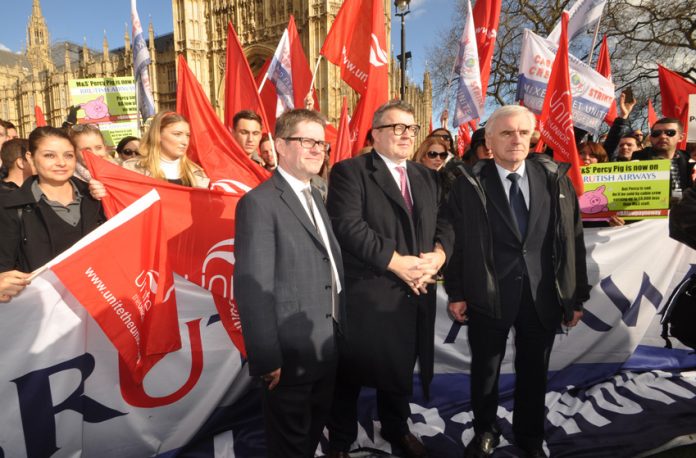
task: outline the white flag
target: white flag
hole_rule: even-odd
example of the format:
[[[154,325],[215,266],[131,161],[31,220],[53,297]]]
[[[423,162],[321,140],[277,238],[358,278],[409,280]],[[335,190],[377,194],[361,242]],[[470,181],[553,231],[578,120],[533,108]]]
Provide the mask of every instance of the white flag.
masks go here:
[[[607,0],[577,0],[568,11],[570,18],[568,26],[568,37],[569,41],[594,25],[601,17]],[[549,40],[557,44],[560,38],[561,28],[560,18],[558,22],[547,38]]]
[[[455,128],[464,123],[481,117],[483,113],[483,102],[479,60],[471,3],[467,0],[467,21],[460,42],[460,46],[455,67],[455,72],[458,76],[459,82],[456,98],[456,103],[453,123]]]

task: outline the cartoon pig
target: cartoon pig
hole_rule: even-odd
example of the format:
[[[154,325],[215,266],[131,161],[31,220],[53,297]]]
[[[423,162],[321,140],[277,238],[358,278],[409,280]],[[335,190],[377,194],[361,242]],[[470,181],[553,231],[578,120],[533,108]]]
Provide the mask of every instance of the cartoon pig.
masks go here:
[[[92,120],[101,119],[109,116],[108,107],[104,102],[104,96],[100,96],[96,99],[86,102],[79,105],[85,111],[86,115],[85,119]]]
[[[601,186],[594,190],[586,191],[579,199],[580,208],[583,213],[592,214],[608,211],[608,199],[604,194],[605,186]]]

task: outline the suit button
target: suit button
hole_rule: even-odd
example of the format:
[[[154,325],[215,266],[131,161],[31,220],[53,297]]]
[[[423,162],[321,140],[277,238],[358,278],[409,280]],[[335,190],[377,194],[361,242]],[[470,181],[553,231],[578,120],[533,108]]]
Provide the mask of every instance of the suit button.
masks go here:
[[[331,288],[331,285],[325,285],[325,289],[328,290],[332,289]]]
[[[325,318],[332,318],[332,314],[329,313],[325,315]]]
[[[323,260],[325,262],[329,262],[329,259],[326,257],[324,257]]]
[[[522,252],[523,255],[526,255],[527,254],[527,250],[525,249],[523,249]]]
[[[518,276],[514,279],[517,281],[521,281],[522,280],[522,276]]]

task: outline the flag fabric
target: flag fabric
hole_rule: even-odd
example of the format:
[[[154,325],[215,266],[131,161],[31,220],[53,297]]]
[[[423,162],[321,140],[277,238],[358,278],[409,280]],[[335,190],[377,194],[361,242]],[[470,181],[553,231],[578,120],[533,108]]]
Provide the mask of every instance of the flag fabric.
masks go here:
[[[658,74],[660,90],[662,99],[661,102],[663,116],[672,117],[680,120],[684,128],[684,140],[677,146],[681,149],[685,149],[688,130],[689,94],[696,94],[696,84],[689,81],[665,67],[658,65]]]
[[[457,146],[457,153],[458,157],[462,158],[471,144],[471,135],[469,131],[469,123],[463,123],[458,127]]]
[[[164,224],[161,231],[169,252],[171,268],[174,272],[212,293],[224,328],[237,348],[244,354],[244,347],[236,305],[233,300],[232,277],[234,270],[234,219],[237,202],[241,196],[228,194],[220,191],[191,188],[172,184],[127,170],[87,152],[84,157],[93,177],[103,183],[108,193],[102,201],[107,216],[112,217],[152,189],[156,189],[160,197]]]
[[[557,55],[553,64],[539,122],[539,128],[542,140],[553,149],[554,160],[561,162],[567,162],[571,164],[568,175],[572,182],[578,196],[582,196],[584,189],[579,164],[579,158],[574,136],[572,113],[572,103],[568,55],[568,41],[567,37],[568,13],[564,12],[562,16],[562,28]]]
[[[567,12],[570,18],[568,28],[568,42],[593,26],[601,18],[607,0],[577,0]],[[559,43],[561,22],[559,21],[548,36],[547,39],[555,43]]]
[[[137,94],[137,102],[140,113],[143,120],[147,119],[155,114],[155,108],[148,68],[151,62],[151,58],[149,52],[144,36],[136,5],[136,0],[131,0],[131,11],[133,52],[133,71],[135,79]]]
[[[596,67],[596,71],[613,83],[611,68],[610,57],[606,35],[602,38],[602,43],[600,47],[599,56]],[[617,116],[616,100],[613,100],[606,116],[605,117],[605,122],[610,125],[613,125],[614,120]]]
[[[264,84],[262,88],[261,84],[267,72],[273,58],[268,58],[255,79],[256,84],[259,89],[259,96],[265,112],[268,118],[267,118],[270,133],[275,131],[276,112],[278,103],[278,98],[274,84]]]
[[[352,142],[349,127],[349,122],[350,120],[348,114],[347,100],[346,96],[343,96],[341,113],[338,130],[338,134],[335,147],[332,151],[330,157],[330,162],[331,168],[336,163],[348,158],[352,157]]]
[[[232,129],[234,115],[238,112],[244,110],[251,110],[261,116],[263,123],[262,127],[267,133],[270,129],[267,115],[256,84],[254,77],[232,23],[228,22],[228,26],[225,71],[225,99],[224,124],[227,128]],[[184,59],[180,57],[180,61]]]
[[[648,102],[648,119],[649,129],[652,129],[652,126],[657,122],[658,118],[658,116],[655,110],[651,99],[649,99]]]
[[[39,105],[35,105],[34,109],[36,122],[36,127],[40,127],[47,126],[47,123],[45,117],[41,108]]]
[[[455,65],[455,73],[458,78],[458,85],[453,122],[453,127],[457,127],[464,123],[481,117],[483,113],[483,93],[478,53],[473,16],[470,1],[467,1],[467,17],[462,35],[460,39],[458,56]]]
[[[342,5],[320,52],[327,60],[339,66],[342,79],[362,96],[354,110],[350,125],[354,156],[362,148],[368,133],[371,129],[372,118],[375,110],[387,101],[389,96],[388,69],[388,56],[386,50],[386,33],[384,19],[383,2],[379,0],[347,0]]]
[[[140,382],[151,367],[168,353],[181,348],[172,272],[167,263],[167,245],[162,235],[163,224],[160,200],[156,191],[151,190],[116,217],[111,219],[80,242],[80,246],[67,257],[59,257],[51,263],[50,268],[71,293],[87,310],[118,351],[120,357],[135,380]],[[121,252],[119,256],[109,256],[104,254]]]
[[[241,191],[246,192],[267,179],[271,175],[268,171],[249,158],[217,116],[202,87],[188,66],[183,56],[179,56],[178,69],[177,104],[177,112],[183,115],[189,120],[191,133],[188,156],[203,167],[210,180],[213,188],[216,182],[221,181],[232,184]]]
[[[271,60],[267,74],[268,80],[275,86],[278,99],[277,104],[275,115],[277,119],[283,112],[291,110],[295,108],[293,84],[293,78],[291,66],[290,45],[288,33],[288,29],[286,29],[283,34]]]
[[[480,79],[482,86],[482,101],[485,101],[490,73],[491,62],[494,52],[500,15],[502,0],[487,0],[485,1],[476,1],[473,10],[474,21],[478,54],[480,69]]]

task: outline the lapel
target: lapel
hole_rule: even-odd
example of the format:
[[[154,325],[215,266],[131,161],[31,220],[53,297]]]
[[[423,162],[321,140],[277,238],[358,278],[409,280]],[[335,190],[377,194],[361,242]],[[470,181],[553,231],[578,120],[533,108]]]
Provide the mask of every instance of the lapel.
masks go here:
[[[314,202],[323,221],[329,241],[331,253],[333,256],[339,275],[343,276],[342,258],[340,246],[333,232],[330,218],[322,199],[320,193],[317,189],[313,188],[312,191]]]
[[[289,208],[294,214],[310,235],[312,237],[322,246],[324,245],[318,232],[298,198],[298,197],[284,178],[277,171],[272,175],[272,179],[279,192],[279,197]]]
[[[549,195],[546,191],[546,176],[543,170],[533,161],[525,160],[530,191],[529,214],[529,219],[527,233],[527,237],[532,232],[535,225],[545,209],[549,209],[551,204]]]
[[[481,170],[481,182],[489,200],[495,209],[501,216],[507,225],[520,241],[522,238],[511,210],[510,205],[494,161],[491,158]]]
[[[427,192],[429,185],[426,181],[420,170],[419,171],[412,161],[407,168],[407,172],[409,180],[410,189],[413,202],[413,220],[415,227],[419,227],[422,220],[422,215],[428,205]]]
[[[413,219],[409,213],[400,191],[393,177],[386,164],[373,149],[371,154],[370,161],[372,165],[372,169],[371,176],[387,197],[398,205],[401,211],[401,215],[396,215],[405,224],[404,233],[408,229],[410,233],[410,243],[412,251],[417,249]],[[415,186],[411,183],[411,192],[413,198],[414,196],[413,189]],[[416,214],[415,203],[414,204],[414,214]],[[412,176],[409,172],[409,181]]]

